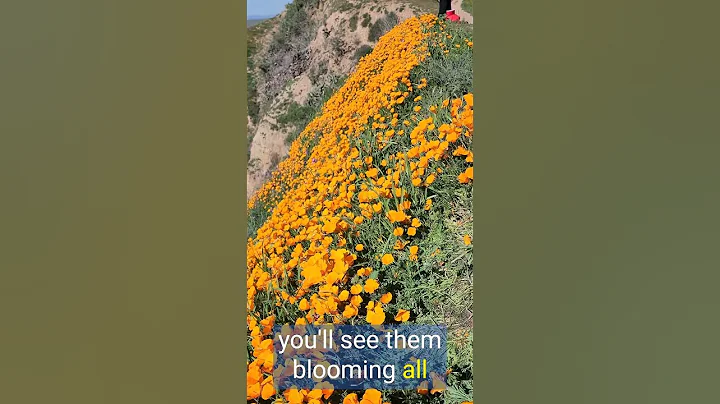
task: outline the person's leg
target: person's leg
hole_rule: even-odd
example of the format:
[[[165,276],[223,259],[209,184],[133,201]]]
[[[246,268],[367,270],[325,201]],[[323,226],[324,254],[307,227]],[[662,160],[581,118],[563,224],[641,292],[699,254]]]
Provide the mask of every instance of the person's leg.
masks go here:
[[[447,11],[451,9],[451,0],[439,0],[439,16],[444,16],[446,12]]]

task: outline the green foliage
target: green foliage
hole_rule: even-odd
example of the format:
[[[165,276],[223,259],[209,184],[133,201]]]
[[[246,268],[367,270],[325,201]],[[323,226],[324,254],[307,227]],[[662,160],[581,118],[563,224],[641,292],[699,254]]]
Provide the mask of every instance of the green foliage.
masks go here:
[[[257,236],[257,232],[260,228],[270,216],[271,212],[270,208],[260,201],[251,209],[247,213],[248,221],[248,238],[253,238]]]
[[[442,91],[454,97],[458,97],[471,91],[473,86],[472,75],[466,73],[472,70],[473,57],[472,52],[466,52],[467,46],[462,38],[472,38],[472,29],[466,25],[454,24],[447,24],[445,32],[452,38],[445,38],[445,47],[435,46],[430,47],[430,57],[414,71],[415,77],[425,77],[428,81],[428,88],[442,89]],[[449,50],[448,54],[444,54],[444,50]],[[455,46],[460,44],[460,50]]]
[[[247,72],[248,87],[247,94],[248,110],[248,114],[250,117],[253,124],[257,124],[258,123],[260,107],[257,101],[257,85],[255,77],[251,72]]]
[[[320,0],[295,0],[286,6],[286,14],[280,25],[279,34],[285,38],[295,38],[303,36],[310,22],[310,15],[307,9],[316,7]]]
[[[342,38],[341,37],[336,35],[330,38],[330,44],[332,51],[333,52],[335,56],[339,57],[343,56],[346,52],[345,44]]]
[[[473,301],[473,262],[472,245],[464,245],[464,235],[472,235],[473,221],[473,188],[459,184],[456,177],[468,167],[462,158],[430,162],[428,171],[442,169],[435,182],[427,188],[406,187],[412,206],[408,214],[423,218],[423,224],[412,242],[419,247],[419,259],[411,263],[399,260],[389,271],[379,271],[378,281],[396,296],[388,306],[388,311],[393,312],[399,308],[410,309],[413,314],[410,321],[427,324],[440,323],[448,326],[448,367],[453,370],[448,377],[448,389],[444,396],[445,402],[456,403],[472,400],[472,371],[473,367],[472,344],[472,305],[468,303]],[[410,120],[413,114],[422,119],[426,117],[430,106],[438,106],[446,99],[458,97],[472,90],[472,52],[463,39],[472,40],[472,32],[449,26],[447,32],[452,38],[443,37],[445,46],[431,45],[429,57],[411,72],[411,82],[418,83],[423,78],[427,78],[429,86],[412,92],[412,97],[422,96],[420,103],[406,103],[396,108],[399,121]],[[371,251],[386,251],[396,240],[391,227],[376,221],[367,221],[360,226],[359,235],[352,243],[363,243]],[[397,137],[385,150],[371,150],[370,154],[376,162],[411,147],[409,137]],[[412,392],[390,393],[390,402],[428,402],[434,400]],[[358,148],[374,143],[375,132],[369,129],[358,141]],[[437,125],[450,122],[451,117],[446,109],[440,109],[435,120]],[[435,201],[429,215],[422,209],[427,198]],[[459,145],[472,150],[471,140],[461,137]],[[419,113],[412,111],[415,104],[423,107]],[[402,307],[395,306],[395,302],[402,302]],[[413,126],[409,127],[402,128],[409,132]]]
[[[412,9],[418,13],[426,13],[437,14],[438,10],[438,0],[405,0],[405,2],[410,4]]]
[[[345,12],[352,10],[357,6],[351,2],[345,0],[338,3],[336,3],[336,10],[342,13]]]
[[[294,101],[293,101],[284,113],[277,118],[277,122],[283,127],[290,125],[301,125],[309,121],[316,111],[310,105],[301,105]]]
[[[467,12],[471,15],[473,15],[473,0],[463,0],[461,6],[462,9]]]
[[[262,58],[257,58],[256,63],[262,77],[264,92],[259,96],[266,101],[274,98],[289,81],[298,74],[305,70],[308,63],[307,48],[315,33],[315,26],[311,18],[312,13],[317,12],[318,0],[295,0],[287,5],[285,15],[277,24],[277,29],[263,53]]]
[[[325,78],[322,82],[317,83],[309,94],[307,103],[315,109],[316,113],[320,112],[323,106],[327,101],[344,83],[347,77],[345,76],[330,76]]]
[[[379,38],[390,30],[399,23],[399,19],[397,15],[393,12],[386,14],[371,24],[368,36],[368,40],[371,42],[377,42]]]
[[[349,22],[350,31],[354,33],[357,29],[358,21],[358,16],[359,15],[355,14],[354,15],[350,17]]]
[[[254,73],[254,62],[253,64],[254,57],[257,51],[257,42],[256,37],[267,27],[263,26],[257,26],[253,29],[249,30],[250,36],[247,45],[247,50],[248,70],[247,74],[248,88],[247,92],[248,114],[250,117],[253,124],[257,124],[260,109],[257,100],[257,80]]]
[[[361,23],[361,26],[364,28],[369,26],[371,22],[371,17],[369,13],[364,13],[362,17],[363,19]]]
[[[321,111],[322,107],[325,103],[332,95],[345,81],[345,77],[337,76],[325,77],[323,81],[316,82],[308,96],[306,103],[301,105],[294,101],[290,103],[285,113],[277,118],[277,123],[284,127],[292,127],[293,129],[285,140],[286,144],[291,144],[314,117]]]
[[[258,42],[258,38],[262,36],[277,23],[278,19],[277,17],[273,17],[262,21],[258,24],[252,26],[247,28],[248,38],[248,47],[253,46]]]
[[[365,44],[366,45],[363,45],[357,49],[356,50],[353,57],[356,62],[360,60],[363,57],[371,53],[373,49],[373,47],[369,45]]]
[[[272,171],[277,167],[281,160],[281,156],[277,153],[272,153],[271,157],[269,170]]]
[[[309,71],[309,75],[311,82],[315,83],[319,81],[321,77],[325,76],[328,72],[328,66],[327,61],[323,60],[322,62],[317,65]]]

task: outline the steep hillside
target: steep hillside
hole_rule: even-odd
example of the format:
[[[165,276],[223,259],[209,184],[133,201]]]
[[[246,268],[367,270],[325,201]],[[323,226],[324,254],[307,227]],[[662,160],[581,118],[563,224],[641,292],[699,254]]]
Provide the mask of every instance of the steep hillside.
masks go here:
[[[361,57],[372,50],[380,36],[399,23],[413,16],[436,12],[438,5],[437,0],[404,0],[382,1],[340,0],[294,0],[284,12],[249,29],[249,60],[248,75],[250,86],[248,97],[249,109],[248,123],[249,143],[248,197],[268,179],[270,173],[287,154],[291,142],[319,110],[321,106],[342,83]]]
[[[338,90],[334,91],[317,115],[298,134],[270,177],[248,202],[249,236],[247,247],[248,402],[375,404],[390,403],[463,403],[472,402],[473,284],[473,157],[472,32],[467,25],[439,21],[435,15],[408,18],[380,38],[372,52],[361,58]],[[276,324],[406,324],[445,324],[448,331],[447,371],[413,390],[379,391],[343,391],[326,384],[311,390],[275,391],[274,378],[283,377],[284,369],[273,370],[272,326]]]

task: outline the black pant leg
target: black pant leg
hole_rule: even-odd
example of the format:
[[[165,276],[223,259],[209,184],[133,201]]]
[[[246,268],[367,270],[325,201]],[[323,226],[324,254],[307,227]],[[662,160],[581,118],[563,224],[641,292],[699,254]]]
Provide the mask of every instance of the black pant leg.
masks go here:
[[[446,11],[450,10],[451,8],[451,0],[439,0],[439,14],[440,16],[445,15]]]

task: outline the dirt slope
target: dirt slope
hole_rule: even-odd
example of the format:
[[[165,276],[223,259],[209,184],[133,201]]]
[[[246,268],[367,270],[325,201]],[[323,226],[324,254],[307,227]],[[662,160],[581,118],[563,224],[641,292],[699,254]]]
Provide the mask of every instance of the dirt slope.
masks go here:
[[[455,11],[455,13],[462,19],[460,20],[471,24],[473,24],[473,16],[466,11],[462,9],[461,5],[462,1],[463,0],[452,0],[451,2],[452,6]]]
[[[250,146],[247,180],[248,198],[267,180],[274,167],[287,154],[291,137],[303,127],[314,109],[318,109],[324,94],[332,93],[354,67],[360,57],[374,46],[379,36],[390,30],[396,24],[412,16],[426,13],[431,10],[435,2],[428,0],[378,2],[354,0],[295,0],[294,4],[304,6],[293,10],[288,9],[279,16],[254,28],[253,44],[256,49],[251,58],[249,73],[255,81],[257,95],[253,98],[257,105],[258,111],[254,120],[249,116],[248,126]],[[283,30],[293,31],[282,44]],[[298,29],[292,24],[296,20],[300,21]]]

